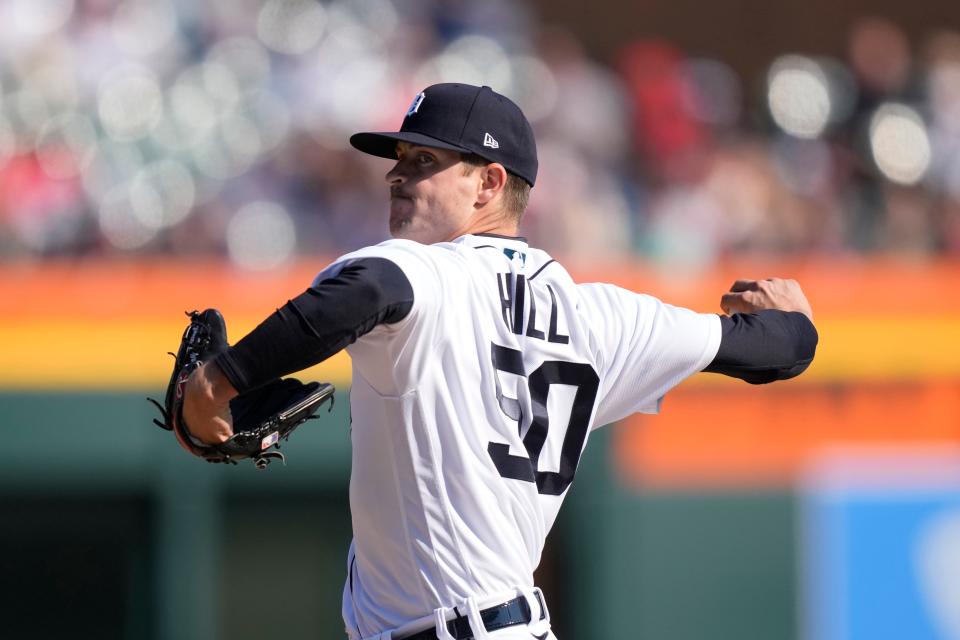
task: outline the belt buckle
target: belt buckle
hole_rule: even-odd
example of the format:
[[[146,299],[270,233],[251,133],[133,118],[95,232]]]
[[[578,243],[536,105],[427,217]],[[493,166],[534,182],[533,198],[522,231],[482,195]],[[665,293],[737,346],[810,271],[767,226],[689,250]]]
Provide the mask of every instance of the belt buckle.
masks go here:
[[[492,632],[515,625],[530,623],[533,619],[533,612],[527,599],[523,594],[514,598],[479,611],[480,621],[487,632]],[[456,617],[450,620],[444,621],[447,633],[456,640],[470,640],[475,637],[471,626],[469,617],[459,612],[459,607],[455,606],[452,610]],[[437,640],[440,620],[435,625],[413,634],[399,638],[398,640]],[[541,608],[541,619],[547,618],[546,608],[542,597],[536,589],[535,595]]]

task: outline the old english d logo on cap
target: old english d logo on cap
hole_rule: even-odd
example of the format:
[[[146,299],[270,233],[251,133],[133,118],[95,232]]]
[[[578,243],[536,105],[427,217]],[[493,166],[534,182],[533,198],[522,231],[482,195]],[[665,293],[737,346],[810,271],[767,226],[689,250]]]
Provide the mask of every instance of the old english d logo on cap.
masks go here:
[[[420,107],[425,97],[425,93],[421,92],[415,96],[406,113],[406,118],[416,113]]]
[[[349,142],[358,150],[380,157],[396,159],[396,147],[398,142],[457,151],[476,155],[488,161],[502,164],[508,172],[521,178],[532,186],[536,178],[538,166],[536,146],[532,127],[519,107],[507,97],[495,92],[489,87],[455,83],[442,83],[428,87],[415,97],[407,111],[399,132],[363,132],[352,135]]]

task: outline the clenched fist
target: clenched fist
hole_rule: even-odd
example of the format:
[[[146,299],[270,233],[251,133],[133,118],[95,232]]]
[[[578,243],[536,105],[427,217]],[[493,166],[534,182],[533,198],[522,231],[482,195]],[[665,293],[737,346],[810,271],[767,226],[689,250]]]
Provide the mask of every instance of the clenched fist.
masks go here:
[[[813,317],[812,309],[797,281],[791,279],[770,278],[763,280],[738,280],[731,286],[730,291],[723,295],[721,299],[721,307],[726,314],[739,313],[751,313],[766,309],[801,312],[812,321]]]

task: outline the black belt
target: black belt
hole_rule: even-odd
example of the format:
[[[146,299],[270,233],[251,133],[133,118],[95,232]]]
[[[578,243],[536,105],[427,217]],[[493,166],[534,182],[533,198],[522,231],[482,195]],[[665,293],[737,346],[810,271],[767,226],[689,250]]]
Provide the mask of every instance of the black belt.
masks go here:
[[[480,611],[480,616],[485,628],[489,632],[520,624],[528,624],[531,620],[531,613],[529,604],[522,595],[509,601]],[[474,637],[467,617],[460,615],[458,610],[458,617],[447,622],[447,628],[450,634],[458,640],[468,640]],[[411,635],[398,638],[396,640],[437,640],[436,627],[431,627]],[[538,599],[540,599],[540,594],[535,592]]]

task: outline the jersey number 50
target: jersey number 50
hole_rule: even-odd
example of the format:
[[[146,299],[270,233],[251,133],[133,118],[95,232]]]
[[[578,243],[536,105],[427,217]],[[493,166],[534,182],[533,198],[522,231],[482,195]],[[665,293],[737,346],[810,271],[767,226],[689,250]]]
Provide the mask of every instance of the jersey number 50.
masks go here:
[[[492,344],[491,355],[494,368],[503,372],[523,376],[527,380],[532,406],[532,420],[523,441],[528,457],[510,455],[508,444],[489,442],[488,452],[502,477],[536,483],[540,494],[561,495],[573,480],[586,437],[600,379],[589,364],[558,361],[546,361],[528,375],[525,371],[521,351]],[[556,384],[574,386],[576,390],[562,445],[558,472],[538,470],[540,456],[551,426],[547,408],[547,400],[550,386]],[[503,394],[499,378],[495,375],[497,400],[502,411],[522,428],[524,418],[521,406],[517,399],[508,397]]]

